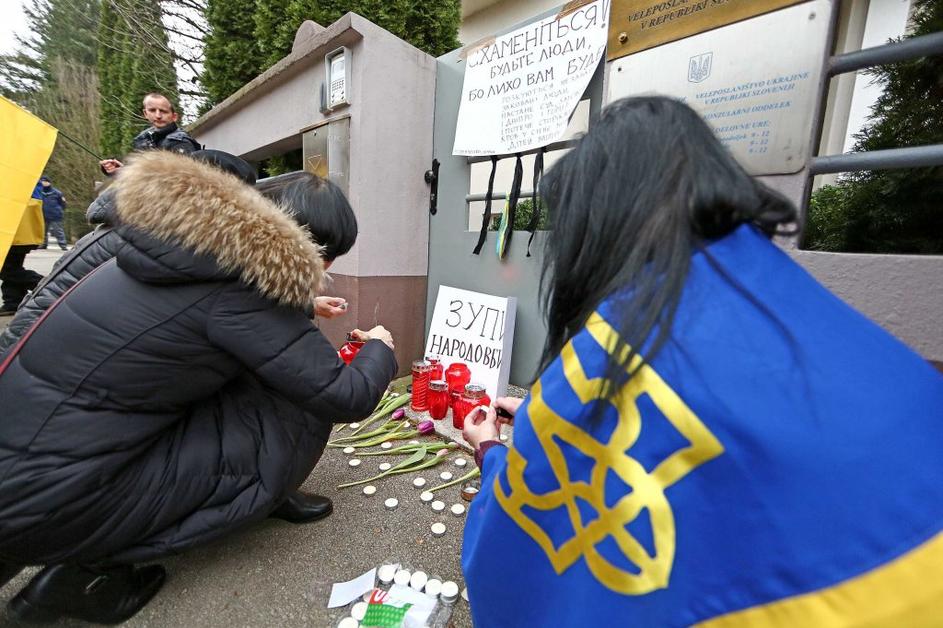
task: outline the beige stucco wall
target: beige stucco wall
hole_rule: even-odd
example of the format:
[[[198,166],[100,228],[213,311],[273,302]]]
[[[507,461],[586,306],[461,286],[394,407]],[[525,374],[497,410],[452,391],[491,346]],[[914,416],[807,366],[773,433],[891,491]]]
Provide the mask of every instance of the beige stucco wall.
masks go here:
[[[459,29],[459,40],[464,44],[469,44],[488,36],[505,31],[513,25],[524,22],[537,15],[550,10],[563,4],[560,0],[501,0],[494,2],[487,0],[467,0],[462,3],[463,7],[463,21]]]
[[[350,115],[350,164],[348,197],[357,214],[360,230],[358,241],[349,254],[338,259],[330,272],[350,276],[426,276],[428,261],[428,187],[422,177],[432,160],[432,123],[434,108],[435,60],[358,15],[349,14],[309,40],[304,48],[293,53],[193,125],[192,134],[208,147],[222,150],[255,160],[301,146],[302,130],[335,117]],[[320,112],[320,87],[325,78],[323,55],[343,45],[351,49],[351,105],[326,116]]]

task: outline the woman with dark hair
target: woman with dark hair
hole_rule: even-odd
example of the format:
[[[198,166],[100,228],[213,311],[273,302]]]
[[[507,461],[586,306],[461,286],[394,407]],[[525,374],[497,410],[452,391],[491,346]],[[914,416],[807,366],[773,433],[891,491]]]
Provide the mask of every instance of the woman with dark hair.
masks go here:
[[[586,136],[547,175],[541,187],[554,227],[547,240],[542,287],[548,334],[540,374],[523,403],[499,398],[494,405],[515,416],[514,445],[509,449],[499,442],[500,424],[494,408],[466,419],[465,435],[482,467],[482,487],[470,510],[464,538],[463,564],[475,626],[710,626],[933,625],[943,614],[943,420],[943,379],[931,365],[827,291],[770,240],[775,233],[791,233],[797,215],[788,202],[745,173],[695,112],[680,102],[660,97],[639,97],[612,103]]]
[[[348,367],[311,321],[326,264],[350,249],[356,237],[356,221],[349,205],[332,185],[305,174],[271,200],[228,173],[171,152],[155,151],[139,155],[116,176],[115,228],[125,243],[115,255],[66,291],[3,357],[0,374],[0,587],[25,565],[46,565],[9,603],[14,617],[41,622],[62,616],[115,624],[135,614],[160,589],[166,574],[160,565],[132,566],[183,551],[270,516],[298,523],[315,520],[331,513],[330,500],[296,492],[321,455],[333,421],[349,421],[371,413],[396,371],[392,339],[382,326],[362,334],[368,341]]]

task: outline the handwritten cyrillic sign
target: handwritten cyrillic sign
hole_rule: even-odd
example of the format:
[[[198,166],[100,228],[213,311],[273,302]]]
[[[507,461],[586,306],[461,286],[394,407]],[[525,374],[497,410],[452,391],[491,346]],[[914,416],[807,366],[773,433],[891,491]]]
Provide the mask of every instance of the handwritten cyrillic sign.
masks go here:
[[[473,382],[485,386],[491,399],[505,394],[509,375],[516,310],[516,299],[512,297],[501,297],[444,286],[440,286],[426,344],[426,356],[438,356],[446,368],[453,362],[463,362],[470,367]]]

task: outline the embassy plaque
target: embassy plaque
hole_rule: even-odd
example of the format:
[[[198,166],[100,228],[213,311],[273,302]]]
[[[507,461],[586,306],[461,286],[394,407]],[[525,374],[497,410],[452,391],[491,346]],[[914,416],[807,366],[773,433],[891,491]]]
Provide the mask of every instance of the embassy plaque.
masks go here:
[[[675,97],[685,102],[701,114],[732,154],[751,175],[788,174],[798,172],[807,163],[811,142],[813,118],[819,98],[819,86],[825,60],[832,1],[816,0],[740,22],[618,59],[609,65],[607,103],[623,97],[656,93]]]
[[[613,60],[637,52],[796,4],[803,0],[612,0],[608,41],[608,60]]]

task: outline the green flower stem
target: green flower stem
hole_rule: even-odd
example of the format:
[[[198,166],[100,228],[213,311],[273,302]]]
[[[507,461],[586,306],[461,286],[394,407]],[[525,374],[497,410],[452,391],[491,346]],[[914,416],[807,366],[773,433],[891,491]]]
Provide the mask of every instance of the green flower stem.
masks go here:
[[[411,453],[423,446],[428,446],[421,444],[413,444],[411,445],[405,445],[387,450],[381,450],[361,452],[357,453],[358,457],[385,455],[401,455]],[[443,444],[437,451],[443,449],[450,450],[455,449],[459,446],[452,444]]]
[[[456,485],[474,478],[480,476],[480,470],[476,467],[474,470],[459,478],[433,488],[427,489],[429,492],[433,492]]]
[[[336,488],[340,489],[367,483],[381,479],[389,475],[406,472],[413,464],[422,463],[428,450],[424,447],[415,452],[412,456],[392,467],[388,470],[377,475],[367,479],[340,485]]]

